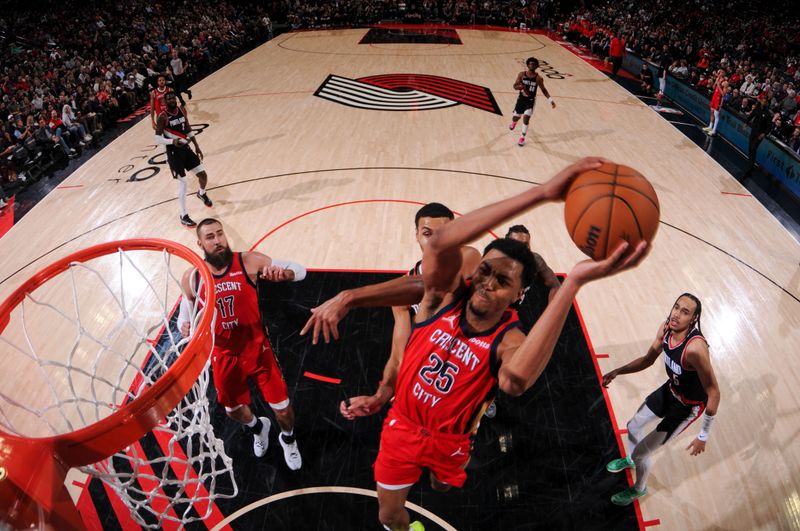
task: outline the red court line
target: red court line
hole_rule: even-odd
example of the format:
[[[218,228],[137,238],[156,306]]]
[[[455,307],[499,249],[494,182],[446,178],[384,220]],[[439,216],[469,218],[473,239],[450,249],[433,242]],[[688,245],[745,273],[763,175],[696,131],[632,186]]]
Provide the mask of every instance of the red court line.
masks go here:
[[[427,203],[417,201],[397,199],[364,199],[332,204],[308,211],[283,222],[269,231],[252,245],[248,251],[252,251],[267,238],[284,227],[306,216],[337,207],[369,203],[398,203],[418,205],[423,206]],[[489,230],[489,234],[498,239],[498,236],[493,232]],[[461,216],[462,214],[453,210],[454,215]]]
[[[617,424],[616,417],[607,389],[601,385],[600,386],[616,438],[620,455],[625,455],[625,449],[621,435],[622,431]],[[592,361],[595,367],[597,377],[599,382],[602,382],[602,372],[599,366],[594,348],[583,318],[576,300],[573,303],[576,313],[590,352]],[[634,503],[634,508],[640,530],[644,530],[644,521],[639,502],[637,499]],[[625,472],[629,485],[633,486],[633,480],[630,470],[626,470]],[[624,430],[626,434],[628,430]]]
[[[661,524],[660,519],[653,519],[655,520],[650,520],[643,522],[643,526],[647,527],[660,525]]]
[[[729,195],[745,197],[752,197],[752,194],[738,193],[730,192],[726,192],[722,191],[721,194],[725,195]]]
[[[609,358],[611,356],[608,354],[595,354],[594,358],[601,359]]]
[[[308,377],[308,378],[339,385],[342,379],[329,377],[312,373],[308,371],[304,371],[304,376]]]
[[[629,431],[625,428],[617,430],[619,431],[617,432],[622,435],[623,434],[627,434],[628,432]]]
[[[84,186],[85,185],[64,185],[56,187],[56,189],[69,189],[80,188]]]
[[[141,530],[141,528],[133,519],[130,513],[130,509],[124,504],[117,494],[106,482],[101,482],[117,519],[117,521],[122,529],[126,531],[135,530]],[[86,492],[88,495],[88,488]]]
[[[82,490],[76,505],[82,521],[88,531],[103,531],[102,525],[94,503],[88,490],[86,487],[92,479],[90,476],[85,484],[75,481],[72,483],[82,487]]]
[[[197,483],[197,475],[193,467],[187,465],[188,459],[180,444],[172,444],[173,450],[172,454],[176,459],[170,459],[170,465],[177,478],[194,481],[186,485],[185,492],[188,499],[198,495],[203,499],[194,503],[195,509],[199,515],[205,515],[208,510],[209,502],[209,494],[203,483]],[[211,500],[211,511],[203,521],[209,529],[224,521],[224,516],[215,503]],[[170,455],[170,436],[162,430],[156,429],[153,433],[164,455]],[[226,526],[221,529],[231,530],[230,526]]]

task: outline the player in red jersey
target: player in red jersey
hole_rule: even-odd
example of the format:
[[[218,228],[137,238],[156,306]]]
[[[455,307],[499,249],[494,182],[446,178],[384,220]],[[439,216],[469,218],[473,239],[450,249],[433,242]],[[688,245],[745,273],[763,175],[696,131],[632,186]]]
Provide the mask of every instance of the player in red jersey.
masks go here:
[[[647,244],[643,241],[633,250],[624,242],[604,261],[587,260],[577,263],[527,337],[520,330],[509,305],[520,298],[534,274],[535,266],[530,252],[522,243],[503,237],[490,243],[469,283],[461,279],[461,247],[494,227],[539,204],[562,199],[569,184],[578,173],[599,167],[603,158],[585,158],[561,171],[546,183],[474,211],[437,229],[423,249],[422,277],[403,277],[378,285],[346,290],[312,311],[312,316],[300,334],[311,332],[315,344],[321,334],[326,341],[338,338],[337,324],[352,307],[409,304],[422,299],[398,374],[395,401],[383,427],[379,453],[375,465],[380,521],[388,530],[410,530],[409,517],[404,505],[411,487],[419,479],[423,467],[430,469],[432,488],[443,491],[464,485],[470,450],[470,436],[484,406],[498,388],[516,397],[532,386],[547,364],[577,291],[586,283],[637,265],[646,253]]]
[[[165,98],[166,94],[174,92],[171,88],[166,85],[166,74],[159,74],[157,77],[157,87],[152,90],[150,94],[150,112],[152,125],[153,129],[156,129],[156,120],[158,116],[166,110],[166,105]]]
[[[229,417],[245,426],[254,436],[254,452],[259,458],[267,452],[271,421],[266,417],[257,417],[251,412],[248,380],[253,380],[274,413],[281,430],[279,438],[287,465],[293,470],[300,469],[302,461],[294,434],[294,412],[289,400],[285,383],[261,319],[256,288],[258,277],[272,282],[301,281],[307,273],[304,267],[296,263],[274,259],[257,252],[231,252],[221,222],[208,217],[197,225],[198,246],[203,250],[206,262],[215,280],[216,305],[215,342],[212,357],[213,377],[219,403],[224,406]],[[204,301],[195,301],[195,294],[199,293],[197,271],[187,270],[182,279],[183,296],[178,323],[182,334],[187,337],[191,332],[193,307],[202,308]]]
[[[398,370],[402,361],[403,353],[411,333],[413,318],[419,308],[416,304],[411,306],[392,306],[394,324],[390,356],[384,368],[382,379],[374,395],[352,397],[340,403],[340,413],[349,420],[377,413],[394,395]],[[448,207],[440,203],[428,203],[418,210],[415,216],[415,238],[422,250],[435,230],[454,219],[454,214]],[[462,277],[469,278],[480,260],[479,250],[469,246],[463,246],[461,250],[462,258]],[[420,259],[408,272],[409,277],[421,275],[422,262]]]

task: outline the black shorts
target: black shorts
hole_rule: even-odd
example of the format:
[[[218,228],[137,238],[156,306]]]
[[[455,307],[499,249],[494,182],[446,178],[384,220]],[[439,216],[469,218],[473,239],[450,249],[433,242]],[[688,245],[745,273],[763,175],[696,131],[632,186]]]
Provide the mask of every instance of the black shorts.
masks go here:
[[[174,178],[185,177],[187,170],[191,170],[201,165],[201,161],[195,152],[187,146],[183,146],[172,149],[167,148],[167,161]]]
[[[674,436],[679,434],[701,415],[705,409],[705,404],[687,405],[682,403],[674,396],[669,388],[669,382],[667,382],[648,396],[645,401],[646,406],[662,420],[656,427],[656,431],[667,433],[664,444]]]
[[[519,95],[514,109],[514,113],[519,115],[524,114],[527,110],[531,110],[531,115],[536,101],[532,98]]]

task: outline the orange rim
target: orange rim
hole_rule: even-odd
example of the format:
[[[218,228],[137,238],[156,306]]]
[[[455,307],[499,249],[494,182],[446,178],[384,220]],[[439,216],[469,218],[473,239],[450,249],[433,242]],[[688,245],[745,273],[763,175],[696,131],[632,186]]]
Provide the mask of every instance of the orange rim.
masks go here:
[[[91,464],[110,456],[137,441],[161,422],[188,392],[200,374],[209,356],[213,342],[213,312],[203,312],[194,335],[181,354],[165,374],[136,398],[101,420],[75,431],[48,437],[32,438],[9,434],[0,429],[0,467],[4,468],[9,479],[31,477],[30,448],[51,449],[55,459],[66,469]],[[168,240],[146,238],[115,241],[96,245],[69,255],[46,267],[32,276],[0,304],[0,334],[8,323],[12,310],[22,302],[26,294],[31,293],[46,282],[67,269],[74,262],[84,262],[122,250],[128,251],[145,250],[164,252],[182,258],[199,270],[206,292],[206,308],[214,308],[213,278],[204,261],[187,247]]]

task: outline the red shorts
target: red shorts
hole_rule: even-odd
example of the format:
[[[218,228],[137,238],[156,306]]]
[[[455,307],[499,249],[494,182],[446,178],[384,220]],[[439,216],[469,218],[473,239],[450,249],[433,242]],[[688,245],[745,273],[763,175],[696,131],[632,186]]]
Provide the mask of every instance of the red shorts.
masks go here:
[[[379,486],[392,490],[414,484],[419,480],[423,468],[428,468],[438,481],[457,487],[462,487],[467,477],[465,469],[470,457],[471,442],[469,434],[453,434],[433,433],[405,419],[401,419],[399,414],[390,410],[382,429],[379,453],[374,466],[375,479]]]
[[[273,409],[283,409],[288,406],[288,394],[287,387],[269,342],[266,338],[262,344],[235,355],[228,354],[215,349],[212,355],[212,367],[214,383],[218,395],[217,399],[220,404],[229,408],[234,408],[241,405],[249,405],[251,401],[248,380],[252,378],[255,382],[263,397]]]

